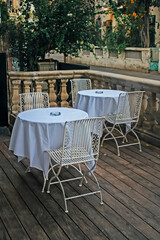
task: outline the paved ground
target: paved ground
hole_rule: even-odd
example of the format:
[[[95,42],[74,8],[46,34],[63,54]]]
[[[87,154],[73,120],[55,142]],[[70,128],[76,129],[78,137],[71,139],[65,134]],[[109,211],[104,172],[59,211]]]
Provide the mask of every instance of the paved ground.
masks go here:
[[[160,80],[160,73],[159,73],[156,71],[152,71],[149,73],[144,73],[132,71],[117,69],[104,67],[94,66],[90,66],[90,69],[100,71],[115,73],[120,74],[132,76],[144,78],[158,80]]]
[[[132,71],[126,70],[117,69],[104,67],[98,66],[90,66],[90,69],[100,71],[115,73],[120,74],[132,76],[144,78],[158,80],[160,80],[160,73],[159,73],[156,71],[152,71],[149,73],[144,73]],[[57,61],[63,62],[64,60],[63,54],[54,54],[49,57],[52,57],[54,59],[59,60]]]

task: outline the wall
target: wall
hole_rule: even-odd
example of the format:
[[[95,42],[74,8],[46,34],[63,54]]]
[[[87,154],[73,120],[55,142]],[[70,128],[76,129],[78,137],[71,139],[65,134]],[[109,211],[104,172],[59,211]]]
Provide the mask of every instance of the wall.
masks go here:
[[[91,53],[88,51],[84,51],[79,55],[81,56],[77,57],[70,56],[67,58],[67,62],[80,64],[93,65],[106,67],[122,69],[143,72],[149,72],[150,70],[150,48],[134,48],[128,47],[122,54],[114,53],[109,53],[106,49],[102,50],[98,48],[95,48],[96,57]]]
[[[151,9],[151,13],[153,16],[154,14],[156,18],[155,21],[156,19],[155,28],[155,41],[156,47],[160,48],[160,8],[156,7],[154,8],[153,6]]]

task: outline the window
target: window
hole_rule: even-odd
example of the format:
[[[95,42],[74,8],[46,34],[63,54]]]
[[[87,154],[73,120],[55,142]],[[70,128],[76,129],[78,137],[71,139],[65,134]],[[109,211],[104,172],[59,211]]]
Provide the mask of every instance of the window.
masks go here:
[[[112,20],[107,20],[106,23],[106,32],[111,32],[112,30]]]
[[[14,7],[13,6],[13,1],[11,0],[7,0],[7,6],[10,8]]]

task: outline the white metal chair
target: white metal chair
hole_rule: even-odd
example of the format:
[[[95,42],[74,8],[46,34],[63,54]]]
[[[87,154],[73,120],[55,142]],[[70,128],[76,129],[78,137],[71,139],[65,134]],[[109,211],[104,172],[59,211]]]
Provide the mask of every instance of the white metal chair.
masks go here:
[[[45,108],[49,107],[49,97],[48,93],[36,92],[31,92],[29,93],[23,93],[19,94],[20,98],[20,108],[21,112],[27,110],[38,108]]]
[[[136,91],[132,92],[121,93],[119,96],[116,112],[115,114],[112,114],[105,116],[104,130],[107,132],[103,137],[101,144],[102,147],[105,140],[109,140],[114,139],[115,142],[117,147],[118,155],[119,156],[120,156],[120,152],[119,148],[138,144],[139,146],[140,152],[142,151],[141,148],[141,144],[138,136],[135,131],[139,118],[141,107],[142,99],[144,91]],[[131,133],[136,137],[137,141],[135,142],[128,142],[127,136],[130,132]],[[118,137],[119,138],[123,138],[122,144],[117,141]]]
[[[24,111],[37,108],[45,108],[49,107],[49,97],[48,93],[36,92],[31,92],[29,93],[23,93],[19,94],[20,98],[20,108],[21,112]],[[30,172],[30,167],[31,166],[27,167],[26,171],[25,171],[26,173]]]
[[[72,106],[74,107],[76,95],[78,91],[85,90],[87,90],[92,89],[91,80],[89,79],[71,79],[70,82],[71,80],[71,84],[72,100]]]
[[[50,185],[59,183],[63,194],[65,207],[65,212],[68,212],[67,204],[67,200],[71,199],[99,193],[100,195],[100,203],[103,204],[102,195],[98,181],[93,171],[95,167],[98,160],[99,153],[100,139],[102,133],[102,129],[104,118],[89,118],[85,119],[73,121],[69,121],[65,123],[63,145],[60,149],[52,150],[47,151],[50,157],[50,167],[48,173],[49,180],[47,193],[50,193]],[[66,182],[79,179],[80,181],[79,186],[82,186],[83,180],[86,180],[87,173],[93,176],[97,184],[97,190],[83,194],[67,197],[62,183]],[[68,167],[71,166],[78,171],[78,177],[61,180],[60,175],[61,171],[64,166]],[[44,174],[44,183],[42,191],[43,193],[46,185],[47,178]],[[87,171],[83,172],[80,166],[83,162],[85,166]],[[49,175],[50,174],[53,176],[49,177]]]

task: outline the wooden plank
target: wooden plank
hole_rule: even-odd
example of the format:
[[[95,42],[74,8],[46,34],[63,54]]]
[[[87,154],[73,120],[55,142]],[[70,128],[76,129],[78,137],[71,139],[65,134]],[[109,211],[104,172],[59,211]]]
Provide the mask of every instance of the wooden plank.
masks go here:
[[[160,220],[158,215],[160,214],[156,213],[158,214],[153,214],[150,208],[150,210],[149,210],[144,207],[143,202],[139,203],[138,203],[133,199],[128,196],[124,193],[118,189],[116,188],[118,184],[120,185],[122,183],[116,180],[118,179],[114,180],[113,181],[113,177],[109,175],[104,179],[110,182],[110,183],[106,182],[103,178],[101,180],[103,188],[108,192],[120,202],[133,212],[140,218],[155,229],[160,232]],[[96,172],[102,174],[104,170],[98,167],[97,166]],[[116,187],[114,187],[114,183],[116,186]],[[116,181],[116,184],[115,183]]]
[[[75,240],[82,239],[88,239],[87,234],[88,236],[88,229],[92,229],[91,236],[92,234],[95,239],[99,239],[100,236],[102,240],[103,239],[107,239],[100,231],[96,232],[96,228],[95,227],[88,219],[89,218],[82,217],[83,214],[79,211],[78,210],[73,208],[74,214],[74,218],[70,218],[70,213],[69,215],[65,214],[64,209],[64,204],[62,200],[62,194],[59,190],[60,193],[57,195],[60,198],[56,199],[57,203],[55,201],[55,195],[53,200],[50,194],[45,193],[41,193],[41,189],[42,185],[39,184],[32,175],[32,173],[30,174],[25,174],[21,163],[17,163],[14,161],[12,161],[14,157],[10,159],[10,163],[15,167],[20,174],[23,179],[28,185],[32,190],[37,197],[43,204],[48,210],[52,216],[53,217],[54,217],[59,224],[63,230],[70,238],[71,239],[77,239]],[[42,182],[42,176],[40,171],[36,171],[41,180]],[[82,230],[86,233],[84,234],[79,228],[81,225],[83,229]],[[79,223],[74,223],[75,219],[73,219],[76,218],[78,222]]]
[[[5,240],[3,239],[8,240],[10,240],[11,239],[6,228],[3,223],[1,217],[0,219],[0,239]],[[2,212],[1,210],[0,212]]]
[[[120,200],[121,200],[119,196],[118,195],[116,200],[115,195],[111,196],[113,195],[108,194],[107,189],[107,188],[105,185],[105,181],[102,181],[100,178],[100,184],[104,191],[103,192],[103,196],[104,202],[105,202],[112,208],[122,217],[131,225],[138,231],[146,237],[146,238],[151,239],[159,239],[160,235],[157,231],[152,228],[151,226],[138,216],[137,216],[135,212],[132,212],[129,208],[128,204],[125,205],[125,204],[124,200],[121,204]],[[157,225],[156,227],[158,227]]]
[[[129,209],[129,203],[126,202],[126,208],[124,198],[122,202],[118,192],[112,196],[112,193],[110,193],[110,189],[108,192],[108,184],[104,179],[99,176],[98,177],[101,186],[103,189],[103,196],[104,202],[106,199],[106,203],[116,211],[117,211],[117,213],[121,215],[121,217],[125,219],[128,223],[127,226],[128,224],[131,228],[132,232],[133,239],[145,239],[150,235],[150,237],[153,236],[153,239],[157,240],[156,239],[157,236],[160,236],[157,232],[153,230],[153,231],[151,234],[152,228],[148,224],[140,218],[134,213],[132,212],[133,208],[133,206],[131,212]],[[159,225],[153,217],[153,220],[151,221],[152,225],[153,226],[159,229]],[[92,189],[94,184],[89,181],[87,185],[90,189]],[[143,211],[145,220],[147,220],[147,216],[145,216],[145,211],[144,213]],[[126,232],[126,229],[124,227],[123,232],[127,233]],[[103,171],[102,175],[105,176],[106,176]],[[118,219],[117,219],[116,223],[119,224]],[[97,169],[96,167],[96,171],[97,173]],[[114,186],[110,187],[113,188],[113,187]],[[141,233],[141,234],[139,233],[140,231]],[[142,213],[141,216],[142,218]],[[135,221],[136,223],[133,222]],[[108,193],[109,191],[109,195]]]
[[[25,239],[30,239],[26,232],[24,228],[14,211],[10,205],[10,204],[3,193],[1,189],[0,190],[0,197],[1,215],[2,220],[4,223],[4,224],[8,231],[9,235],[11,238],[12,239],[18,239],[16,238]],[[0,182],[2,182],[2,178],[5,179],[6,177],[1,168],[0,169]],[[3,239],[2,237],[1,239]],[[4,183],[5,185],[5,182]]]
[[[65,221],[65,219],[69,216],[72,220],[72,221],[76,223],[78,227],[79,228],[84,232],[89,239],[93,239],[97,240],[102,239],[106,240],[109,238],[103,234],[101,229],[99,230],[97,226],[92,223],[84,213],[82,213],[82,210],[77,207],[70,201],[69,201],[68,205],[69,213],[67,214],[64,213],[64,202],[61,190],[55,186],[50,187],[54,189],[50,194],[44,193],[42,195],[41,200],[44,199],[44,204],[47,204],[46,207],[51,209],[49,210],[54,214],[56,214],[56,218],[63,224],[61,220]],[[54,208],[54,206],[51,202],[47,203],[46,196],[46,194],[48,199],[51,195],[61,207],[61,210],[57,212]],[[35,175],[35,178],[39,180],[41,183],[42,185],[42,179],[38,173],[37,175],[37,171],[32,170],[32,172],[31,174]],[[39,189],[35,187],[36,185],[36,181],[33,185],[32,183],[33,191],[37,194],[37,198],[39,195],[39,190],[36,189]],[[88,214],[92,215],[96,216],[95,215],[92,209],[89,205],[87,208],[88,212]],[[30,178],[31,177],[27,178],[28,184],[30,182]],[[65,226],[63,226],[63,229],[65,229],[67,225],[65,223]],[[92,229],[92,231],[88,232],[88,229]],[[76,233],[75,236],[77,236],[76,239],[78,239],[78,237]],[[73,230],[70,225],[71,230],[73,231]]]
[[[125,172],[126,171],[132,171],[132,176],[134,173],[138,176],[134,178],[138,180],[136,181],[143,183],[146,188],[151,189],[152,189],[152,191],[158,194],[160,194],[160,179],[154,176],[156,174],[158,177],[158,172],[149,167],[149,169],[151,172],[152,173],[148,172],[147,171],[148,168],[142,162],[135,160],[135,157],[138,157],[136,158],[137,160],[139,155],[136,156],[136,153],[134,153],[131,151],[127,149],[123,149],[121,152],[121,154],[120,158],[124,160],[125,161],[122,161],[121,160],[121,165],[119,165],[119,169],[121,166],[121,171]],[[128,164],[127,167],[125,163],[126,168],[123,168],[124,162],[127,161],[132,164]],[[110,150],[112,150],[114,149],[110,144]],[[136,164],[138,161],[138,165]],[[144,167],[144,171],[143,169]]]
[[[89,218],[97,228],[105,234],[105,239],[111,238],[117,240],[115,239],[124,240],[127,238],[121,233],[99,212],[102,211],[106,211],[105,205],[103,206],[100,205],[100,199],[98,199],[97,207],[96,208],[87,201],[85,201],[89,198],[95,201],[96,195],[92,195],[84,198],[82,196],[81,198],[73,199],[74,200],[68,202],[69,206],[69,209],[73,210],[72,209],[72,207],[70,207],[72,205],[72,201],[83,213],[84,214]],[[69,193],[69,196],[86,193],[86,188],[82,189],[84,188],[79,187],[79,182],[75,181],[74,181],[70,184],[66,183],[64,187],[65,187],[66,193]],[[63,178],[67,179],[65,178],[72,177],[65,171],[63,171]],[[93,236],[91,236],[91,233],[88,233],[90,239],[93,239]],[[101,239],[100,236],[99,236],[98,240]],[[74,188],[72,187],[73,185],[74,187]]]
[[[105,152],[108,156],[107,160],[105,161],[110,165],[105,167],[108,169],[111,165],[112,166],[111,170],[113,175],[117,176],[125,183],[130,186],[145,197],[159,206],[160,206],[160,198],[157,194],[157,190],[159,193],[159,189],[157,187],[152,184],[150,185],[154,187],[152,190],[151,186],[149,189],[149,185],[150,183],[148,182],[140,176],[132,171],[126,167],[125,168],[126,164],[127,163],[123,164],[123,159],[120,157],[118,157],[106,149],[102,149],[101,152]],[[113,170],[116,169],[121,172],[119,173],[117,173],[117,172]],[[105,156],[104,161],[106,158]],[[122,173],[123,171],[123,174],[119,174]],[[155,186],[156,187],[156,191],[155,188]],[[116,164],[119,163],[118,165]],[[121,161],[121,165],[120,163]]]
[[[87,210],[85,210],[84,206],[88,206],[87,205],[86,201],[90,203],[95,209],[101,213],[101,214],[105,219],[106,220],[102,220],[104,224],[104,230],[106,225],[106,231],[108,228],[108,235],[109,239],[122,239],[127,238],[135,240],[135,238],[138,240],[147,239],[138,231],[123,218],[118,214],[114,211],[114,209],[109,206],[104,202],[104,206],[100,206],[100,200],[99,195],[93,195],[92,197],[90,196],[86,197],[85,200],[83,198],[74,200],[74,204],[77,204],[78,206],[82,206],[83,210],[87,215]],[[84,184],[86,189],[90,190],[88,191],[93,191],[93,190],[96,186],[95,182],[94,182],[89,179],[88,183]],[[78,190],[79,195],[81,193],[80,190],[82,188],[78,188],[77,183],[73,181],[73,182],[70,183],[70,189],[72,186],[72,191],[73,193],[73,189]],[[75,172],[70,168],[68,169],[69,173],[69,174],[66,173],[62,175],[66,177],[66,178],[70,176],[76,176]],[[92,221],[95,221],[95,224],[100,225],[102,230],[104,231],[102,227],[103,225],[99,219],[97,219],[97,213],[96,215],[96,219],[92,219]],[[115,228],[115,230],[112,226],[112,229],[107,227],[106,224],[107,221],[111,223]]]
[[[160,153],[160,148],[158,148],[158,147],[153,145],[149,143],[147,143],[141,140],[142,150],[142,152],[148,153],[148,154],[153,156],[157,158],[157,157],[160,158],[160,155],[159,157]],[[160,165],[160,162],[159,163]]]
[[[136,157],[130,152],[137,147],[125,148],[122,151],[123,157],[118,157],[115,155],[116,151],[115,147],[111,145],[110,151],[102,148],[101,159],[97,168],[98,179],[103,187],[104,202],[105,202],[104,206],[99,206],[99,198],[95,195],[86,197],[86,200],[82,198],[69,201],[69,217],[71,221],[71,224],[76,224],[77,228],[77,236],[79,231],[84,232],[84,238],[78,238],[81,239],[103,239],[104,235],[106,239],[129,239],[131,240],[160,239],[160,231],[159,216],[160,214],[158,190],[159,182],[157,184],[156,179],[159,179],[159,167],[155,168],[155,166],[159,163],[152,161],[152,155],[145,151],[145,156],[141,155],[137,150]],[[8,158],[11,164],[18,172],[21,179],[35,195],[40,202],[57,222],[67,235],[67,228],[63,227],[60,221],[63,219],[65,223],[63,201],[61,192],[56,186],[52,186],[53,192],[46,197],[47,194],[40,195],[39,190],[40,185],[42,185],[42,177],[39,173],[39,171],[33,170],[31,174],[25,175],[23,166],[21,163],[17,164],[17,160],[8,149],[6,141],[0,148],[5,156]],[[69,192],[73,191],[77,191],[76,181],[71,184],[67,184],[67,189]],[[71,239],[75,239],[77,240],[75,232],[73,234],[69,233],[67,236]],[[88,187],[89,189],[93,187],[94,183],[89,181]],[[88,229],[94,229],[94,231],[88,231]],[[139,182],[139,177],[141,177],[141,181]],[[108,156],[104,156],[105,152]],[[58,207],[58,210],[55,214],[55,212]],[[72,231],[71,226],[69,231]],[[61,219],[59,217],[59,211],[60,215]]]
[[[13,155],[11,151],[8,151],[8,146],[2,142],[0,142],[0,150],[4,155],[6,158],[9,158],[13,156]]]
[[[136,162],[139,158],[140,157],[143,157],[147,159],[145,160],[149,160],[154,163],[155,163],[155,167],[156,165],[159,170],[160,164],[160,148],[157,148],[157,147],[150,144],[145,143],[142,141],[141,141],[143,144],[142,148],[142,152],[139,152],[139,147],[138,145],[134,146],[125,147],[120,148],[120,153],[123,152],[124,149],[129,150],[129,149],[133,149],[133,154],[136,153],[140,156],[137,158],[134,157],[134,158]],[[117,155],[117,151],[115,143],[112,139],[111,141],[105,141],[104,143],[104,147],[112,151],[113,151],[113,153]],[[110,149],[110,146],[114,147],[113,148],[113,150]]]
[[[139,168],[141,168],[146,171],[150,173],[158,178],[160,178],[159,174],[160,170],[160,165],[152,161],[152,156],[148,154],[144,156],[140,153],[135,150],[135,147],[131,147],[129,148],[123,148],[121,151],[121,157],[132,163],[136,165],[138,165]],[[127,160],[126,158],[127,155]],[[159,160],[160,162],[160,159]]]
[[[86,225],[86,221],[84,215],[88,218],[89,218],[92,223],[92,227],[90,227],[86,226],[87,236],[88,234],[89,239],[98,239],[96,240],[103,239],[108,239],[108,237],[112,236],[112,239],[126,239],[123,235],[119,233],[116,228],[105,219],[89,204],[82,198],[78,199],[76,199],[68,202],[69,215],[74,221],[78,221],[79,223],[79,227],[85,227],[81,224]],[[63,205],[63,203],[62,195],[61,191],[57,192],[57,187],[55,186],[51,186],[51,193],[50,193],[58,202],[62,202],[61,204]],[[69,187],[67,183],[65,185],[66,192],[73,193],[74,195],[75,191]],[[100,236],[100,231],[101,231],[105,234],[105,238],[102,234]],[[100,210],[102,207],[98,202],[98,206]],[[92,229],[92,231],[88,233],[88,229]],[[53,194],[56,190],[57,194]],[[73,205],[72,201],[73,202],[75,203]],[[38,176],[35,177],[38,178]],[[99,230],[97,229],[100,228]]]
[[[124,177],[126,179],[127,177],[122,174],[124,173],[119,172],[119,170],[114,169],[112,166],[107,163],[106,162],[106,156],[105,158],[102,154],[101,159],[103,160],[99,160],[99,162],[98,166],[102,167],[106,170],[105,179],[114,186],[118,189],[123,192],[128,196],[151,212],[156,215],[160,215],[160,210],[159,206],[158,206],[148,199],[142,195],[133,188],[136,183],[132,182],[134,183],[131,185],[130,184],[128,185],[129,180],[124,182],[123,181]],[[118,169],[118,162],[116,165]]]
[[[47,238],[56,239],[68,239],[68,238],[64,233],[63,231],[56,222],[56,220],[52,218],[50,214],[38,200],[28,187],[26,185],[22,178],[21,179],[19,175],[4,157],[0,152],[0,159],[1,159],[0,163],[3,168],[4,171],[11,183],[13,184],[14,188],[11,188],[11,184],[9,184],[9,181],[3,184],[2,188],[13,207],[13,208],[21,221],[25,227],[26,230],[29,236],[33,239],[37,238],[42,239],[49,239]],[[2,177],[1,181],[3,180],[4,183],[4,180]]]

